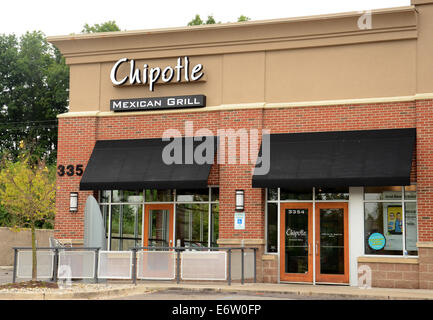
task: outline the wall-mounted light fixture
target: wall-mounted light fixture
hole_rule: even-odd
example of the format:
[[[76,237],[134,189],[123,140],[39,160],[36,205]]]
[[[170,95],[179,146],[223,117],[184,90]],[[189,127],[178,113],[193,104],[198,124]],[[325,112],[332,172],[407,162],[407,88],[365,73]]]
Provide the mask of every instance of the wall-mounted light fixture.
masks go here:
[[[71,192],[70,195],[70,212],[77,212],[78,210],[78,193],[76,192]]]
[[[244,190],[236,190],[236,211],[244,211]]]

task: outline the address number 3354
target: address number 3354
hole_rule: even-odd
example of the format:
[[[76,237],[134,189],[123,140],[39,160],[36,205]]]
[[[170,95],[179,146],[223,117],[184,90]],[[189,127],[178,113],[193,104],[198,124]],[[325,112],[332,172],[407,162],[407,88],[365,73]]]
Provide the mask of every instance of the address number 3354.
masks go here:
[[[68,176],[72,176],[76,175],[78,176],[82,176],[83,172],[83,165],[81,164],[77,164],[79,165],[58,165],[57,170],[58,177],[59,176],[64,176],[65,174]]]

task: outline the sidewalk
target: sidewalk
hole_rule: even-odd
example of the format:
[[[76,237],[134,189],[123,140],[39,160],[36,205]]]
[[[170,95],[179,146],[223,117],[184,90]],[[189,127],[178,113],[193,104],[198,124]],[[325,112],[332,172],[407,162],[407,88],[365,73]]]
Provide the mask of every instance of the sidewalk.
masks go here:
[[[226,284],[192,284],[184,283],[178,284],[171,282],[148,282],[139,282],[137,285],[121,283],[116,284],[112,283],[107,284],[107,289],[101,288],[94,290],[88,290],[81,292],[74,292],[58,290],[52,290],[45,292],[0,292],[0,300],[17,299],[47,300],[98,299],[111,299],[121,297],[125,297],[153,292],[158,292],[168,290],[174,290],[195,293],[204,292],[227,293],[232,294],[236,293],[245,294],[292,294],[303,296],[308,296],[319,300],[328,298],[345,299],[398,300],[433,300],[433,294],[432,290],[411,289],[385,289],[381,288],[363,289],[355,287],[328,285],[315,285],[277,284],[265,284],[261,283],[253,284],[233,284],[229,286]]]
[[[362,289],[357,287],[330,285],[315,285],[293,284],[269,284],[261,283],[233,284],[230,286],[226,284],[196,284],[180,283],[180,284],[165,282],[139,282],[137,286],[149,291],[172,290],[182,290],[194,292],[212,292],[235,293],[264,293],[293,294],[314,297],[318,299],[325,296],[339,298],[359,298],[377,300],[433,300],[433,290],[409,289],[394,289],[380,288]]]
[[[77,292],[73,293],[60,291],[56,292],[38,293],[33,294],[16,292],[12,293],[0,293],[0,299],[105,299],[114,297],[131,295],[154,291],[173,290],[181,290],[193,292],[250,293],[258,293],[293,294],[313,297],[319,299],[322,297],[347,298],[354,298],[378,300],[398,299],[405,300],[413,299],[420,300],[433,300],[433,290],[411,289],[393,289],[381,288],[361,289],[357,287],[330,285],[285,284],[247,283],[243,285],[234,282],[230,286],[225,283],[184,283],[176,284],[175,282],[161,281],[138,281],[136,287],[130,282],[125,282],[121,283],[113,281],[108,281],[110,288],[106,290],[96,290],[93,292]],[[0,267],[0,284],[8,283],[12,282],[12,267]]]

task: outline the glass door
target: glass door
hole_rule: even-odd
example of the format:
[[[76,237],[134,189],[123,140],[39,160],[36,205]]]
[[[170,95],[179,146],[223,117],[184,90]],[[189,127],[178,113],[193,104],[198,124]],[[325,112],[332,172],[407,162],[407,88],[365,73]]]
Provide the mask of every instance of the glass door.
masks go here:
[[[316,282],[339,283],[348,283],[349,279],[348,248],[348,203],[317,203],[315,210],[316,218],[315,216],[316,245],[315,249],[316,261]]]
[[[312,203],[282,203],[280,206],[281,219],[280,224],[280,243],[281,247],[280,266],[280,278],[282,281],[305,282],[313,282],[313,255],[312,251],[313,239],[313,220],[312,222],[313,211]]]
[[[145,214],[143,228],[143,247],[169,247],[173,246],[173,204],[156,204],[154,205],[145,205]]]

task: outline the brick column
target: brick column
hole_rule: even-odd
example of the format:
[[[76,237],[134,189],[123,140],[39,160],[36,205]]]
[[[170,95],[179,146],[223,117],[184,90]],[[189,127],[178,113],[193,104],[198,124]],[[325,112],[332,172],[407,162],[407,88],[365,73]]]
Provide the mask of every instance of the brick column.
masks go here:
[[[82,243],[84,234],[84,208],[88,196],[94,194],[93,191],[79,191],[79,183],[82,177],[75,174],[71,176],[66,175],[61,176],[57,176],[56,213],[55,224],[55,238],[72,240],[73,243]],[[58,151],[57,165],[71,165],[75,166],[81,164],[85,170],[96,140],[96,131],[97,117],[59,117],[59,124]],[[78,212],[73,213],[69,211],[70,197],[70,192],[78,192]]]
[[[419,280],[421,289],[433,289],[433,129],[433,100],[418,100],[416,103],[417,139],[417,197],[418,230],[419,264]]]

